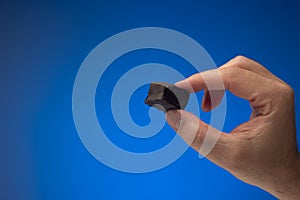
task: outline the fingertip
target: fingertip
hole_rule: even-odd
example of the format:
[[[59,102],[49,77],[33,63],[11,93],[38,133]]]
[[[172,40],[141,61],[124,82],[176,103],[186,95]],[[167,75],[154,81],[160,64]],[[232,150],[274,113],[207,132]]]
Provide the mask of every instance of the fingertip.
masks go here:
[[[206,112],[208,112],[212,110],[212,106],[211,99],[210,95],[208,91],[205,91],[202,101],[202,110]]]
[[[212,110],[211,105],[209,105],[202,103],[202,110],[205,112],[210,112]]]
[[[189,132],[189,131],[194,125],[199,123],[199,118],[193,114],[189,112],[182,110],[171,110],[166,113],[167,123],[178,133],[181,135]]]
[[[194,91],[192,87],[189,82],[185,79],[185,80],[180,81],[175,83],[176,86],[180,88],[184,89],[191,93],[195,92]]]
[[[177,110],[170,110],[166,112],[166,119],[169,125],[176,131],[178,131],[179,125],[180,125],[181,115],[179,111]]]
[[[215,108],[221,103],[225,93],[225,91],[223,90],[208,91],[206,90],[203,97],[202,102],[202,107],[203,111],[208,112],[209,112]]]
[[[184,89],[190,92],[190,93],[194,93],[199,91],[205,89],[206,85],[205,86],[205,82],[201,74],[202,73],[196,73],[185,79],[176,83],[175,84],[175,85]]]

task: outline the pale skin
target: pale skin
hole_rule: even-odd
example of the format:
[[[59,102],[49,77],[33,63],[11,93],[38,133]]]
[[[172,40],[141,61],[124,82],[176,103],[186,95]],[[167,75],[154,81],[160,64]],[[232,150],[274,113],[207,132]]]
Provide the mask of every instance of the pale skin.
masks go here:
[[[221,132],[220,136],[216,144],[212,150],[206,157],[210,160],[228,171],[236,177],[241,180],[252,185],[259,187],[280,199],[295,200],[300,198],[300,155],[297,149],[296,138],[294,95],[293,89],[287,84],[275,76],[264,67],[258,63],[252,60],[242,56],[238,56],[217,69],[195,74],[184,80],[176,83],[177,86],[188,90],[191,92],[205,91],[201,108],[205,111],[209,111],[218,105],[222,97],[222,93],[218,92],[210,94],[203,78],[208,76],[213,82],[217,71],[221,76],[226,90],[241,98],[248,100],[253,110],[249,121],[240,125],[229,133],[225,133]],[[200,148],[209,126],[200,119],[191,113],[184,111],[167,111],[167,120],[170,126],[199,153]],[[191,127],[195,127],[193,123],[197,123],[198,127],[196,131],[190,131]],[[189,141],[192,137],[193,141]]]

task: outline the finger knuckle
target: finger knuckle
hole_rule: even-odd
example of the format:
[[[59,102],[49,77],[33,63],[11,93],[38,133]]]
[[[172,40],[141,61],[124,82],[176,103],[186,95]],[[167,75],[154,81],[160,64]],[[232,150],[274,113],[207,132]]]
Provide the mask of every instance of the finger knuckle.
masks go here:
[[[243,67],[241,66],[245,65],[245,63],[249,62],[249,59],[248,58],[244,56],[239,55],[235,57],[232,61],[232,66],[235,67]]]
[[[242,63],[247,61],[250,60],[246,57],[241,55],[239,55],[235,57],[234,60],[234,61]]]
[[[289,100],[294,99],[295,93],[294,95],[294,91],[292,87],[286,84],[281,84],[280,89],[280,93],[281,91],[282,96]]]
[[[219,69],[222,75],[227,75],[234,76],[238,75],[241,71],[241,69],[239,68],[234,67],[232,66],[233,67],[228,67],[220,69]]]
[[[287,92],[288,96],[294,97],[295,94],[293,88],[291,86],[287,85],[286,88],[287,88]]]

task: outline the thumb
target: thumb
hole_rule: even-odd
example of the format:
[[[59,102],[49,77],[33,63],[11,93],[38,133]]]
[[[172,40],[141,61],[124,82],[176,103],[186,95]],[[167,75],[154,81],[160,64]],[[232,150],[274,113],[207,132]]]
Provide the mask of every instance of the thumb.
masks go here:
[[[182,137],[185,142],[197,151],[204,157],[205,156],[217,164],[222,165],[222,154],[226,154],[229,147],[230,140],[230,136],[212,127],[205,123],[192,113],[181,110],[171,110],[166,113],[167,121],[172,128]]]

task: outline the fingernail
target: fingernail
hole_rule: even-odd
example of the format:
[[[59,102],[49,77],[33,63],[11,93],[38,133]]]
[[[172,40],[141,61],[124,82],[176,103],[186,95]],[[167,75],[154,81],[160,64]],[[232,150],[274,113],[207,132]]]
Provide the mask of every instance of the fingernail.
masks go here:
[[[186,80],[182,80],[175,83],[176,86],[180,86],[186,83],[184,83],[185,81]]]
[[[187,87],[187,82],[185,80],[181,80],[181,81],[175,83],[176,86],[184,89]]]

